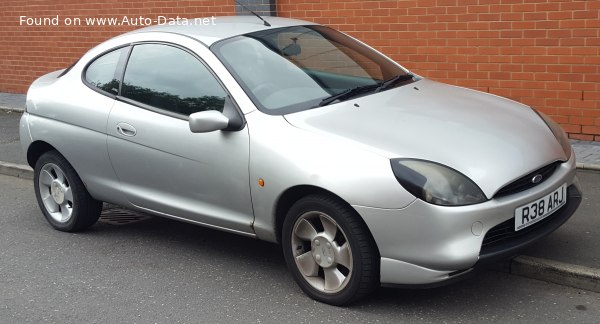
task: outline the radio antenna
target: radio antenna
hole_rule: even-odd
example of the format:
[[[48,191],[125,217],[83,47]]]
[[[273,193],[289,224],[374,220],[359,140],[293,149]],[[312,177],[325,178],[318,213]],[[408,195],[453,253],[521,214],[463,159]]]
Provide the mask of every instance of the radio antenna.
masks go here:
[[[250,9],[246,6],[242,4],[237,0],[235,0],[236,4],[240,5],[242,7],[251,13],[262,21],[263,21],[264,25],[269,27],[272,25],[269,23],[259,15]]]

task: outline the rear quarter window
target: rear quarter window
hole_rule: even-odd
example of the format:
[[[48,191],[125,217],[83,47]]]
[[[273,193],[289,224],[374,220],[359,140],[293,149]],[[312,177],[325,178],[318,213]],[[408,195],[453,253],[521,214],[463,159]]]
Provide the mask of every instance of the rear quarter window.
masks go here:
[[[121,71],[120,67],[126,58],[128,47],[124,47],[107,53],[100,56],[91,62],[87,67],[84,73],[84,81],[91,87],[116,96],[119,92],[120,82],[120,75]]]

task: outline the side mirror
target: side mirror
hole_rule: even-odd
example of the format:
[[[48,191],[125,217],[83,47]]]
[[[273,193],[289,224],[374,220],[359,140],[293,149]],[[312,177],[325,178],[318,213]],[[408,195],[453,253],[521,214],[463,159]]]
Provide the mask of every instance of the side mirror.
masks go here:
[[[196,133],[203,133],[226,129],[229,124],[229,118],[228,118],[220,112],[215,110],[208,110],[191,114],[188,119],[191,132]]]

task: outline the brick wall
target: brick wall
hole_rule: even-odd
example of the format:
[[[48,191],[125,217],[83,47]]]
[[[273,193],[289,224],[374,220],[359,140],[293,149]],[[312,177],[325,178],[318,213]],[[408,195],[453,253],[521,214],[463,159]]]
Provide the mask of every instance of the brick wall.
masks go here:
[[[333,26],[360,38],[414,71],[429,78],[505,96],[531,105],[547,113],[562,124],[572,138],[600,141],[600,0],[411,0],[389,1],[341,0],[276,0],[278,15],[310,20]],[[139,26],[53,26],[33,27],[19,26],[19,16],[67,18],[141,16],[155,18],[159,15],[171,17],[193,17],[217,15],[232,15],[244,11],[236,7],[233,0],[150,1],[146,0],[96,0],[87,2],[72,0],[4,0],[0,18],[0,92],[23,93],[35,78],[47,72],[68,66],[89,48],[108,38]],[[240,0],[243,4],[262,5],[274,2],[263,0]]]
[[[36,78],[51,71],[67,67],[92,47],[105,40],[127,31],[143,27],[144,26],[85,26],[85,17],[112,18],[122,19],[125,15],[130,22],[142,15],[145,18],[156,19],[160,16],[172,18],[181,17],[187,18],[206,17],[213,15],[234,15],[236,9],[233,1],[203,0],[175,1],[168,0],[158,1],[136,0],[99,0],[89,1],[67,0],[2,0],[2,8],[0,12],[0,92],[24,93],[31,82]],[[20,16],[49,18],[59,16],[59,26],[20,26]],[[81,18],[82,26],[65,26],[64,18]]]
[[[325,1],[303,0],[277,0],[277,15],[309,20],[332,26],[357,37],[387,54],[400,63],[417,73],[432,79],[476,89],[507,97],[533,106],[550,115],[562,125],[572,138],[600,141],[600,0],[577,1],[565,0],[419,0],[385,1],[335,0]]]
[[[276,16],[276,9],[275,0],[238,0],[239,3],[244,5],[242,6],[236,3],[236,13],[239,15],[249,15],[248,9],[253,11],[258,14],[262,16]]]

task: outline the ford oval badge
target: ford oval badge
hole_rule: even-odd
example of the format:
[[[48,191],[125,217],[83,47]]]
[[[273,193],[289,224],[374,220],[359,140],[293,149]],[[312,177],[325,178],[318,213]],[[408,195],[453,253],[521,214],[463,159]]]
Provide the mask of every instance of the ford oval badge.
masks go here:
[[[541,182],[543,178],[544,177],[540,174],[538,174],[534,176],[531,180],[531,181],[533,184],[537,184]]]

